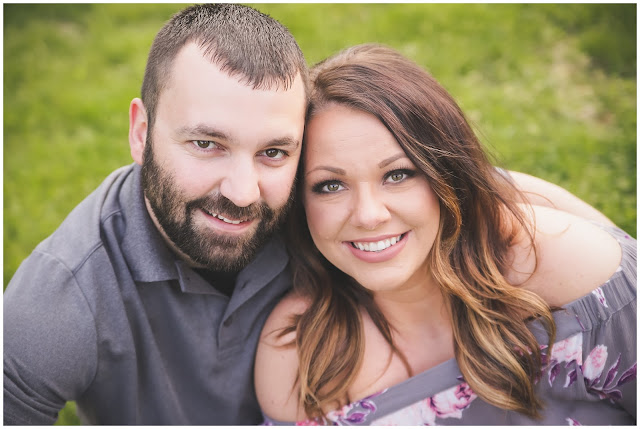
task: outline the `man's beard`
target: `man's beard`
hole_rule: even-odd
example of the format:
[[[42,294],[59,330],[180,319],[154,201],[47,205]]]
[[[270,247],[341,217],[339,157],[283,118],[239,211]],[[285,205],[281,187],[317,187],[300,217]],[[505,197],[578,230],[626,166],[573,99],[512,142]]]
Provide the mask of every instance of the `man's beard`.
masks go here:
[[[294,193],[293,185],[287,201],[283,207],[274,210],[263,202],[252,204],[246,207],[239,207],[222,195],[208,195],[195,200],[188,201],[184,199],[182,190],[176,186],[173,176],[155,162],[149,130],[143,156],[142,175],[142,186],[146,197],[158,222],[166,235],[178,249],[190,258],[195,263],[213,271],[236,272],[245,267],[254,257],[256,253],[281,226],[292,204]],[[231,219],[252,219],[259,222],[251,234],[246,236],[234,236],[218,233],[211,228],[198,227],[194,221],[194,214],[200,210],[221,215]]]

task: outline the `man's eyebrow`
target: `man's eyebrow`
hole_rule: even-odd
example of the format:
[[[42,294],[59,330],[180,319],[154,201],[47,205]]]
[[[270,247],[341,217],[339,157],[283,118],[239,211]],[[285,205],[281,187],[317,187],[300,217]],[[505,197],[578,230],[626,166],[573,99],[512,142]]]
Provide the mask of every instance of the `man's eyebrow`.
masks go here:
[[[339,175],[343,175],[343,177],[346,173],[347,172],[343,169],[329,166],[319,166],[305,173],[305,176],[315,171],[321,170],[325,170],[333,173]]]
[[[178,135],[188,137],[199,136],[197,137],[203,136],[218,139],[227,140],[229,135],[217,129],[207,125],[199,124],[194,126],[184,126],[178,129],[177,132]]]
[[[183,137],[189,138],[190,137],[206,137],[214,139],[227,141],[231,140],[228,134],[211,126],[202,124],[200,124],[193,126],[183,126],[177,130],[177,134]],[[297,149],[300,145],[300,141],[291,137],[287,136],[273,139],[262,145],[263,148],[274,147],[291,147],[291,151]]]
[[[407,157],[406,156],[405,152],[401,152],[384,160],[377,164],[379,168],[383,168],[395,161],[401,158]]]
[[[277,138],[270,141],[263,145],[264,148],[271,147],[291,147],[291,151],[297,149],[300,145],[300,141],[296,139],[289,137],[280,137],[282,138]]]

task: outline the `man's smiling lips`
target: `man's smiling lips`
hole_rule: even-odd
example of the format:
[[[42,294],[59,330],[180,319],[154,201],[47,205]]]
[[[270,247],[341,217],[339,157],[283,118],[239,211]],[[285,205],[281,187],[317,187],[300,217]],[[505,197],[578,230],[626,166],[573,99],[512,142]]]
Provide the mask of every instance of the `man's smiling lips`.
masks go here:
[[[213,217],[216,217],[227,223],[229,223],[235,225],[248,221],[246,220],[235,220],[229,219],[219,214],[210,212],[203,209],[207,214]]]
[[[222,215],[215,213],[210,212],[204,209],[201,209],[207,219],[218,229],[230,232],[243,231],[254,223],[254,219],[230,219]]]

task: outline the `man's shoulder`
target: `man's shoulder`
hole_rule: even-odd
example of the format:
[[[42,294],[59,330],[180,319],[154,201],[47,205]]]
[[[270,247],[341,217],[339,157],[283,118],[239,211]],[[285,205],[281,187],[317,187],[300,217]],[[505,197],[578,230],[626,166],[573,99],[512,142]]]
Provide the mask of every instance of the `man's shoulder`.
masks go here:
[[[132,170],[131,166],[115,170],[88,196],[74,208],[58,228],[35,248],[33,252],[22,262],[6,288],[5,303],[10,302],[10,307],[18,309],[30,308],[37,304],[41,307],[39,313],[45,313],[54,308],[66,308],[66,319],[93,317],[90,312],[110,293],[119,287],[117,272],[126,266],[126,262],[118,263],[117,252],[110,249],[107,241],[117,243],[117,237],[113,237],[114,210]],[[107,287],[110,283],[113,287]]]
[[[120,216],[124,207],[121,203],[121,194],[129,177],[134,170],[134,166],[129,164],[114,171],[92,192],[73,209],[54,232],[40,243],[34,251],[34,255],[39,253],[48,255],[53,258],[58,260],[70,270],[73,271],[88,260],[103,243],[104,237],[103,224],[114,217]]]

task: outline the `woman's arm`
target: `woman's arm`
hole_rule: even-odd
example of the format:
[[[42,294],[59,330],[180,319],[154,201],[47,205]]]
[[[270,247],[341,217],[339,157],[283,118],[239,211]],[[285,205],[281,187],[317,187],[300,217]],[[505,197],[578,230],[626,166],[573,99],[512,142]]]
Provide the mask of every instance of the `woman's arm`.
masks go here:
[[[603,229],[584,219],[568,213],[547,207],[533,206],[533,210],[529,212],[535,225],[535,236],[536,253],[531,252],[527,239],[512,247],[514,258],[510,275],[515,284],[520,284],[519,280],[527,279],[520,285],[540,295],[549,305],[560,307],[591,292],[607,281],[617,269],[621,261],[622,253],[621,247],[615,238]],[[531,276],[522,274],[531,273],[535,266],[535,270]]]
[[[282,330],[290,325],[292,316],[304,312],[308,305],[304,300],[291,293],[278,303],[265,323],[257,349],[255,365],[255,386],[257,398],[263,413],[267,418],[280,422],[288,422],[292,423],[306,419],[305,413],[299,405],[298,384],[297,380],[299,363],[295,343],[295,331],[281,337]]]
[[[593,207],[563,188],[539,178],[521,172],[508,171],[508,173],[514,181],[516,185],[524,194],[530,204],[549,207],[566,212],[585,219],[594,221],[606,225],[614,226],[616,225],[603,214]]]

